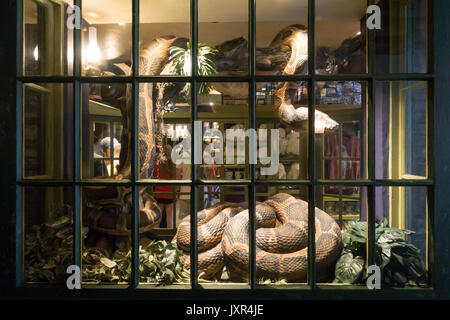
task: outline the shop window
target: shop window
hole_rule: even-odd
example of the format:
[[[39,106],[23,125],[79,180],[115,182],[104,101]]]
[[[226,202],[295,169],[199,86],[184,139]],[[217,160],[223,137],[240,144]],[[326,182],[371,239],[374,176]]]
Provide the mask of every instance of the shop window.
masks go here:
[[[20,284],[61,283],[61,271],[67,264],[82,264],[82,286],[98,288],[100,284],[117,284],[121,287],[174,285],[167,288],[280,288],[293,285],[306,289],[343,284],[364,287],[369,265],[381,265],[385,286],[430,286],[432,245],[429,221],[433,216],[428,194],[434,185],[429,168],[431,94],[427,62],[427,1],[377,1],[383,11],[383,22],[399,15],[400,20],[375,33],[365,27],[367,1],[233,1],[225,3],[218,1],[111,1],[82,1],[81,29],[71,30],[65,22],[69,1],[24,1],[23,74],[19,78],[19,121],[23,134],[18,194],[25,206],[19,207],[17,231],[25,227],[25,238],[18,233],[17,262],[24,271],[18,277]],[[60,240],[36,246],[40,232]],[[407,249],[386,257],[386,243]]]

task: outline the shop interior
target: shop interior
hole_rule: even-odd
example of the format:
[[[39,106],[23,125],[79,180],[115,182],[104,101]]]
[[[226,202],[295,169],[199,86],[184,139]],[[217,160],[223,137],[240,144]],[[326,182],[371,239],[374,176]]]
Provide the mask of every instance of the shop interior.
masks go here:
[[[148,152],[148,143],[139,131],[139,178],[152,184],[139,186],[140,224],[140,245],[170,255],[177,249],[175,240],[188,221],[192,201],[196,201],[198,210],[208,211],[224,203],[240,204],[249,202],[248,185],[226,182],[252,179],[249,163],[250,143],[232,144],[233,156],[222,163],[203,161],[197,165],[197,178],[207,183],[198,187],[198,199],[191,199],[191,165],[181,161],[173,164],[173,156],[183,159],[189,158],[192,128],[192,94],[197,94],[197,118],[200,122],[200,138],[193,136],[203,149],[214,155],[223,155],[227,150],[226,135],[233,130],[246,130],[251,127],[249,87],[247,82],[200,82],[197,93],[192,93],[190,83],[175,82],[147,82],[139,84],[139,130],[144,127],[153,133],[154,151]],[[81,14],[81,76],[96,77],[97,81],[82,81],[80,97],[81,180],[94,183],[82,186],[83,259],[90,261],[101,255],[120,267],[120,271],[109,271],[107,262],[101,269],[86,262],[83,275],[87,282],[128,282],[130,274],[125,272],[131,264],[131,256],[117,256],[129,248],[132,224],[131,189],[112,185],[124,173],[124,181],[132,181],[125,173],[130,162],[133,121],[131,114],[131,82],[101,80],[132,76],[132,1],[83,0]],[[343,234],[354,221],[366,223],[370,195],[367,187],[357,182],[369,179],[370,147],[374,150],[375,179],[427,179],[427,84],[419,81],[378,81],[375,86],[376,101],[373,113],[369,112],[368,81],[316,81],[314,88],[315,109],[325,114],[338,125],[332,130],[315,118],[315,177],[324,183],[316,185],[315,206],[333,219]],[[24,178],[32,180],[72,181],[74,172],[74,83],[26,83],[23,88],[24,140]],[[279,88],[285,83],[257,82],[256,87],[256,133],[269,133],[254,147],[259,155],[274,153],[272,141],[278,147],[278,167],[275,174],[262,174],[272,163],[256,163],[256,202],[263,202],[281,192],[308,203],[308,184],[294,184],[289,181],[308,181],[310,149],[307,126],[297,131],[278,118]],[[140,64],[138,68],[141,76],[191,76],[191,40],[190,1],[140,0],[139,24]],[[364,74],[368,72],[366,36],[366,0],[317,0],[315,27],[315,74],[320,75],[341,75]],[[198,0],[198,73],[204,76],[249,76],[248,63],[249,18],[247,2],[238,0],[222,1]],[[28,76],[70,76],[74,75],[73,30],[68,27],[70,1],[28,1],[24,2],[24,73]],[[383,21],[391,21],[390,27],[377,32],[376,60],[378,72],[426,72],[426,1],[407,1],[403,4],[383,0],[378,3],[383,9]],[[302,26],[308,31],[307,0],[268,1],[256,0],[256,75],[283,75],[292,48],[274,45],[278,35],[291,26]],[[400,238],[417,247],[424,271],[427,264],[426,187],[386,187],[374,189],[376,218],[380,221],[384,218],[390,227],[411,230],[416,234],[403,234]],[[25,239],[36,242],[34,231],[39,225],[48,227],[55,218],[71,216],[74,204],[73,188],[65,186],[27,187],[24,199]],[[290,104],[296,108],[308,108],[310,86],[307,81],[288,82]],[[28,282],[38,282],[56,278],[33,266],[39,259],[30,246],[25,263],[30,264]],[[206,282],[246,282],[237,269],[226,267],[212,277],[201,278]],[[65,220],[58,236],[69,251],[73,229],[69,220]],[[320,280],[329,284],[335,280],[334,264]],[[165,276],[141,278],[142,282],[155,283],[167,281]],[[295,74],[307,74],[309,64],[305,61]],[[158,66],[157,54],[165,63],[156,75],[152,69]],[[405,10],[400,22],[392,18],[396,10]],[[402,283],[422,283],[425,272],[418,271],[420,281],[406,280]],[[143,250],[141,262],[145,271],[148,251]],[[278,277],[269,277],[260,283],[284,281]],[[374,141],[369,135],[369,124],[375,127]],[[184,185],[170,184],[170,180],[188,182]],[[158,211],[159,219],[153,219],[150,210]],[[164,249],[157,247],[162,239],[166,241]],[[141,92],[147,92],[150,99],[141,98]],[[333,180],[356,183],[333,184]],[[292,282],[306,282],[301,277]],[[87,249],[95,249],[97,256]]]

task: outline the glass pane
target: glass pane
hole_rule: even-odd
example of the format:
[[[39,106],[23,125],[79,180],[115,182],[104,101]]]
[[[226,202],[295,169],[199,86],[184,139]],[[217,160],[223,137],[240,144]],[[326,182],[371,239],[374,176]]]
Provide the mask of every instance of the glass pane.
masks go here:
[[[191,66],[190,49],[186,46],[190,40],[190,0],[165,1],[140,0],[140,29],[139,33],[140,41],[140,68],[139,73],[142,75],[177,75],[187,76],[191,75],[190,66]],[[176,62],[176,67],[172,68],[166,63],[170,61]],[[157,42],[162,46],[156,46]]]
[[[316,73],[321,74],[333,74],[366,73],[366,45],[365,32],[367,29],[365,24],[367,0],[339,0],[335,1],[323,0],[316,0]]]
[[[383,282],[392,286],[428,286],[428,234],[427,230],[428,226],[427,217],[427,187],[379,187],[376,191],[376,215],[378,219],[385,219],[388,226],[394,228],[398,228],[404,231],[397,232],[387,229],[378,240],[379,245],[391,250],[391,256],[376,257],[383,260],[382,275]],[[391,241],[384,240],[390,236]],[[377,228],[382,229],[382,225]]]
[[[141,218],[140,222],[141,228],[139,243],[141,248],[140,253],[140,282],[152,284],[185,284],[190,282],[189,265],[189,249],[185,252],[178,247],[176,234],[177,228],[181,238],[185,239],[189,239],[190,186],[156,185],[139,188],[144,198],[141,204]],[[149,219],[153,219],[154,224],[145,225]]]
[[[248,74],[248,2],[237,0],[226,1],[214,0],[198,0],[198,44],[199,48],[198,52],[199,56],[198,74],[206,76],[221,75],[244,75]]]
[[[345,186],[321,186],[316,188],[316,200],[317,206],[315,214],[316,220],[316,255],[317,281],[321,283],[349,284],[362,285],[366,285],[367,253],[367,187]]]
[[[66,14],[69,6],[73,4],[73,0],[68,0],[59,2],[53,1],[40,1],[26,0],[23,2],[24,10],[24,42],[23,46],[24,68],[23,73],[28,76],[33,75],[43,75],[47,76],[54,75],[73,75],[73,28],[69,28],[70,24],[65,22],[71,18]]]
[[[73,84],[48,83],[41,84],[28,83],[23,85],[23,132],[24,138],[23,142],[24,178],[45,179],[71,179],[73,174]]]
[[[381,10],[381,29],[375,31],[375,42],[377,58],[376,63],[378,73],[423,73],[427,72],[427,27],[428,0],[412,0],[410,1],[380,1],[378,4]]]
[[[307,32],[308,4],[308,0],[285,1],[256,0],[256,73],[261,75],[268,74],[305,74],[308,72],[307,67],[308,43]],[[295,65],[287,63],[291,58]]]
[[[65,187],[26,187],[23,189],[24,195],[24,281],[30,283],[50,283],[65,287],[67,278],[66,270],[73,262],[73,188]]]
[[[281,186],[270,186],[265,190],[257,190],[256,223],[256,254],[257,284],[266,286],[299,283],[303,284],[307,283],[308,253],[308,187]]]
[[[132,2],[119,0],[84,0],[82,6],[82,74],[86,76],[125,76],[130,74],[132,42],[131,26],[132,24]]]
[[[376,177],[392,179],[423,179],[427,177],[427,150],[428,146],[427,137],[427,83],[415,81],[394,81],[392,82],[378,82],[376,86],[376,103],[375,107],[376,117],[375,121],[376,131]]]
[[[127,85],[122,83],[92,83],[88,84],[82,84],[82,110],[81,119],[82,141],[82,178],[111,178],[119,174],[126,163],[125,156],[127,149],[129,133],[127,119],[131,116],[130,103],[132,101],[126,99],[127,93]]]
[[[307,169],[308,153],[308,89],[308,82],[289,82],[287,83],[257,83],[256,102],[256,118],[258,130],[258,155],[257,178],[261,180],[290,180],[307,179],[308,175]],[[298,122],[291,122],[290,119],[297,117],[298,114]]]
[[[88,230],[83,243],[82,256],[83,261],[82,268],[82,281],[87,284],[110,283],[128,283],[131,279],[131,241],[132,219],[132,195],[130,187],[114,186],[90,186],[82,188],[82,226]],[[153,225],[153,219],[160,211],[149,204],[149,212],[140,212],[140,222],[139,231],[146,230]],[[147,195],[140,194],[140,203]]]
[[[219,179],[224,180],[249,179],[248,164],[255,161],[251,160],[249,155],[250,149],[256,142],[254,134],[254,130],[248,128],[249,124],[248,97],[248,83],[237,83],[239,82],[227,83],[216,82],[212,83],[199,83],[198,108],[198,117],[201,140],[197,140],[198,142],[202,141],[202,158],[198,168],[198,175],[200,179]]]
[[[141,83],[139,92],[139,155],[140,179],[179,180],[185,180],[190,179],[191,147],[191,127],[190,84],[185,83]]]
[[[318,177],[321,179],[337,179],[354,180],[366,177],[366,160],[366,107],[365,109],[366,84],[364,83],[349,81],[343,82],[318,82],[316,86],[316,109],[327,114],[338,126],[322,129],[324,121],[316,117],[316,144]]]

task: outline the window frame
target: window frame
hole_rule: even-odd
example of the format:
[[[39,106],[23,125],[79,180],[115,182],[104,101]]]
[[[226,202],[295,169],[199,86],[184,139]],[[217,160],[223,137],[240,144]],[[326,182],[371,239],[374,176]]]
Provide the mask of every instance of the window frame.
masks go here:
[[[314,73],[314,30],[315,0],[309,0],[308,24],[309,50],[309,74],[304,76],[255,76],[254,69],[250,68],[250,75],[239,80],[250,82],[250,112],[255,110],[255,81],[300,80],[309,80],[309,89],[314,88],[314,83],[319,80],[363,80],[368,82],[368,103],[369,119],[368,124],[369,158],[368,168],[370,180],[357,181],[357,184],[368,188],[369,202],[368,227],[368,248],[369,262],[374,260],[374,228],[375,224],[374,196],[375,186],[428,186],[429,230],[434,231],[430,236],[431,279],[431,288],[408,290],[391,290],[387,288],[374,292],[361,287],[345,286],[335,287],[320,291],[314,280],[315,266],[309,262],[308,281],[307,291],[302,288],[287,291],[281,290],[252,290],[255,298],[267,296],[281,298],[294,293],[299,297],[326,297],[331,298],[338,293],[340,297],[365,297],[392,298],[449,296],[449,272],[446,268],[450,260],[446,255],[450,241],[445,225],[450,223],[448,215],[433,215],[436,210],[450,207],[445,187],[450,177],[450,171],[445,164],[450,154],[445,148],[449,140],[445,119],[450,113],[445,107],[449,97],[447,86],[450,80],[447,68],[438,69],[436,74],[446,81],[435,85],[434,62],[434,53],[436,53],[436,62],[445,62],[450,45],[446,43],[437,44],[433,40],[433,34],[444,35],[450,25],[446,19],[445,8],[450,9],[449,3],[444,0],[428,0],[429,13],[428,18],[428,74],[395,74],[379,75],[374,73],[374,32],[368,31],[368,57],[369,73],[357,75],[319,76]],[[429,142],[428,157],[429,179],[423,181],[375,179],[374,168],[374,125],[370,118],[374,111],[374,92],[376,81],[389,81],[392,80],[425,80],[429,83],[428,98],[428,110],[430,115],[428,133]],[[116,82],[131,80],[133,84],[134,113],[137,109],[137,84],[141,81],[167,81],[174,82],[174,78],[166,79],[162,77],[132,77],[128,79],[83,79],[80,74],[80,46],[74,45],[74,75],[70,77],[22,77],[22,0],[8,8],[17,12],[16,27],[17,31],[16,40],[17,55],[15,72],[9,69],[14,84],[15,98],[16,113],[8,117],[15,125],[16,140],[15,177],[14,181],[15,205],[15,240],[7,242],[15,249],[12,255],[16,268],[13,277],[12,291],[19,297],[25,292],[31,292],[36,296],[43,292],[41,288],[24,288],[21,276],[22,252],[22,187],[26,185],[55,185],[55,181],[44,181],[26,182],[22,180],[22,82],[74,82],[74,106],[75,114],[80,113],[80,85],[83,81]],[[74,245],[75,263],[80,263],[80,188],[87,183],[80,180],[80,159],[79,155],[80,137],[80,119],[76,115],[74,119],[75,148],[74,163],[74,189],[75,202],[74,213]],[[310,180],[287,183],[307,186],[310,192],[309,221],[313,221],[315,186],[331,184],[336,185],[349,184],[341,181],[321,181],[315,178],[315,148],[314,143],[309,143],[310,158],[308,164],[310,172]],[[133,57],[137,59],[138,28],[139,12],[137,0],[133,0]],[[249,0],[249,19],[250,52],[254,53],[255,11],[255,0]],[[133,244],[137,244],[137,187],[141,184],[137,180],[135,169],[132,182],[134,198]],[[309,131],[314,133],[314,90],[309,90]],[[208,290],[205,295],[199,292],[195,272],[191,272],[193,294],[189,292],[190,298],[211,296],[213,291]],[[214,296],[248,297],[248,291],[243,289],[226,291],[224,295],[215,291]],[[254,238],[252,236],[251,250],[251,289],[255,289]],[[195,180],[196,170],[192,170],[191,193],[194,199],[197,195],[197,186],[208,183]],[[249,208],[254,208],[254,192],[255,182],[253,174],[249,183]],[[194,92],[198,81],[207,79],[197,76],[176,79],[180,82],[190,82]],[[310,257],[314,257],[313,223],[309,223],[310,239],[309,247]],[[151,295],[154,290],[134,290],[131,295],[127,291],[127,297]],[[197,0],[191,0],[191,20],[197,21]],[[191,23],[192,43],[197,42],[197,24]],[[226,77],[213,77],[210,81],[231,81]],[[81,34],[75,30],[75,42],[81,44]],[[191,95],[193,111],[196,111],[196,95]],[[133,262],[137,261],[137,246],[133,245]],[[444,148],[441,154],[434,156],[434,148]],[[138,266],[134,262],[133,279],[138,279],[136,272]],[[191,211],[196,213],[196,201],[191,201]],[[102,295],[101,290],[88,290],[93,295]],[[434,265],[435,254],[440,254],[439,264]],[[70,297],[84,295],[75,293],[62,293]],[[192,227],[191,237],[195,239],[197,229]],[[195,226],[196,215],[191,215],[191,225]],[[254,222],[251,218],[251,235],[254,236]],[[250,55],[250,66],[254,66],[254,55]],[[137,151],[137,139],[134,133],[134,150]],[[440,174],[433,181],[435,168]],[[197,51],[194,45],[193,58],[195,62]],[[309,141],[315,142],[314,134],[310,134]],[[196,246],[194,246],[192,257],[197,255]],[[250,124],[255,128],[254,115]],[[137,75],[137,66],[133,66],[133,72]],[[134,157],[134,167],[137,167],[137,157]],[[191,266],[196,271],[196,259]],[[155,291],[160,295],[165,291],[160,289]],[[135,129],[138,120],[133,116]],[[74,5],[80,4],[81,0],[75,0]],[[252,164],[250,170],[254,173],[255,168]],[[197,112],[193,112],[193,122]],[[435,125],[434,114],[437,120]],[[369,0],[369,4],[375,3]]]

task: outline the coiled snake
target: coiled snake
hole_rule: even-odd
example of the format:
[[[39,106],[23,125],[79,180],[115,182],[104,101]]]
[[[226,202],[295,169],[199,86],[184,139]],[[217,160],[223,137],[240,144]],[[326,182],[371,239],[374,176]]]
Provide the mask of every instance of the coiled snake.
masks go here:
[[[284,193],[280,193],[270,197],[266,202],[256,204],[256,268],[258,277],[277,279],[285,279],[289,281],[301,281],[306,280],[307,265],[308,227],[308,203]],[[220,273],[225,265],[243,277],[247,276],[249,256],[249,212],[245,204],[236,204],[224,203],[198,212],[198,271],[205,279],[212,278]],[[325,212],[316,207],[315,214],[315,231],[317,279],[325,279],[331,267],[333,267],[342,249],[342,238],[340,229],[336,222]],[[173,240],[184,253],[181,260],[185,267],[190,268],[189,242],[190,238],[190,216],[186,216],[182,221]]]

